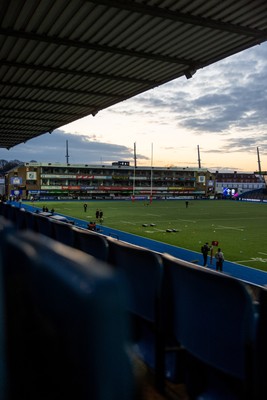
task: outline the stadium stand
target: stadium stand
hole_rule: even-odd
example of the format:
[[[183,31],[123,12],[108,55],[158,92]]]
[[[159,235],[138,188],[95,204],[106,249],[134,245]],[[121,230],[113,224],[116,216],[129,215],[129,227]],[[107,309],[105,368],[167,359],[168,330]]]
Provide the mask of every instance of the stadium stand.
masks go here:
[[[114,269],[122,271],[125,276],[128,283],[128,289],[131,296],[131,301],[129,309],[132,323],[132,337],[135,351],[148,366],[155,370],[156,379],[156,383],[159,389],[163,391],[163,381],[162,338],[162,330],[160,310],[160,306],[162,282],[162,275],[163,271],[161,257],[157,254],[149,250],[122,242],[112,238],[108,238],[109,252],[108,262],[116,267]]]
[[[163,286],[162,282],[164,270],[163,269],[162,258],[160,254],[142,247],[133,245],[108,237],[109,255],[108,262],[124,273],[129,285],[129,291],[132,301],[129,308],[132,324],[132,337],[134,352],[154,371],[155,377],[155,384],[160,393],[164,393],[166,379],[181,382],[183,377],[178,376],[181,371],[180,366],[182,357],[183,357],[180,346],[175,343],[175,354],[173,350],[174,343],[171,337],[167,338],[164,332],[166,327],[163,325],[162,292]]]
[[[213,399],[251,399],[255,398],[253,347],[255,340],[255,319],[256,311],[251,297],[243,284],[239,281],[223,274],[197,267],[164,254],[163,258],[164,272],[164,325],[168,333],[174,335],[178,343],[186,350],[187,356],[185,366],[186,385],[190,398]]]
[[[74,246],[74,233],[71,225],[67,223],[59,221],[53,221],[53,222],[50,220],[51,225],[52,229],[52,237],[62,243],[69,246]]]
[[[259,299],[259,319],[257,329],[257,336],[255,352],[255,359],[256,369],[255,373],[256,385],[256,398],[259,399],[266,397],[267,389],[266,370],[267,348],[266,337],[267,339],[267,287],[261,288]]]
[[[54,220],[53,222],[48,218],[46,216],[42,216],[38,214],[34,214],[34,216],[37,228],[37,232],[48,237],[52,238],[54,237],[53,226]]]
[[[51,133],[56,129],[79,118],[90,115],[94,116],[101,110],[179,77],[191,78],[196,71],[238,52],[266,41],[266,6],[264,1],[242,1],[230,0],[226,2],[207,0],[173,2],[152,0],[148,2],[119,0],[51,2],[41,0],[37,2],[13,1],[2,2],[1,25],[2,54],[1,61],[1,82],[3,87],[0,143],[1,147],[8,149],[47,132]],[[9,376],[8,387],[13,395],[18,390],[18,386],[10,385],[15,377],[28,391],[25,397],[29,400],[34,399],[71,397],[80,400],[90,387],[92,391],[86,397],[95,400],[130,399],[131,382],[125,397],[126,387],[121,388],[124,374],[127,382],[131,381],[127,359],[121,346],[125,335],[111,335],[121,327],[116,315],[121,315],[121,305],[115,277],[95,274],[95,269],[87,271],[90,256],[81,253],[77,260],[73,260],[74,250],[55,242],[50,245],[49,237],[45,237],[46,246],[37,234],[31,240],[28,233],[11,233],[16,228],[2,220],[0,224],[1,268],[11,279],[1,281],[10,306],[17,308],[18,315],[8,314],[5,322],[11,330],[7,330],[7,338],[0,334],[0,349],[6,338],[10,352],[5,367],[0,370],[2,383],[6,365],[10,374],[14,359],[19,362]],[[90,372],[74,394],[66,389],[73,384],[81,381],[84,371],[66,368],[63,361],[68,357],[61,345],[56,346],[59,333],[65,334],[67,329],[61,330],[60,321],[72,329],[73,335],[68,337],[67,348],[69,357],[82,367],[87,367],[86,350],[92,352]],[[46,346],[41,351],[46,363],[55,373],[50,382],[42,381],[40,373],[38,341],[42,343],[47,338]],[[106,355],[104,348],[111,347],[111,341],[102,347],[102,338],[110,341],[113,337],[115,343],[111,365],[107,362],[96,362]],[[88,275],[92,284],[88,293],[83,285],[76,288],[69,276],[79,279]],[[91,329],[77,329],[83,324],[80,318],[82,310],[88,324],[94,328],[94,340],[89,341]],[[234,292],[226,290],[223,295],[238,311],[240,303],[235,304]],[[28,212],[28,229],[37,230],[37,218]],[[264,294],[261,300],[261,325],[258,332],[264,337]],[[32,320],[31,340],[26,334],[31,326],[27,326],[24,316]],[[42,389],[48,390],[52,383],[56,384],[54,393],[41,393]],[[77,313],[69,299],[75,299],[81,311]],[[198,331],[190,331],[191,341],[198,340]],[[40,280],[33,271],[37,265],[44,279]],[[98,335],[97,327],[104,328],[110,335]],[[33,380],[27,373],[34,359]],[[210,274],[199,267],[204,281]],[[214,321],[208,319],[214,332],[218,314]],[[184,292],[177,301],[188,299],[188,294]],[[234,322],[230,327],[233,335],[238,324]],[[11,220],[13,210],[3,209],[12,213],[3,216]],[[264,344],[259,342],[255,346],[259,352]],[[13,339],[16,332],[23,345]],[[14,349],[20,351],[25,360],[19,358]],[[266,368],[262,362],[262,378],[265,374]],[[51,292],[47,294],[47,285],[51,283]],[[50,363],[49,356],[55,361],[55,366]],[[1,399],[5,400],[5,393],[2,389]],[[87,257],[86,266],[80,259]],[[30,349],[30,359],[25,357]],[[18,400],[10,395],[8,400]],[[78,326],[70,322],[78,320]],[[70,312],[66,314],[66,303]],[[74,357],[81,354],[81,360]],[[63,396],[56,396],[62,390]],[[63,352],[62,360],[58,352]],[[24,398],[20,392],[18,399]],[[217,329],[212,340],[216,339]],[[56,353],[51,352],[50,344]],[[41,291],[34,290],[36,285]],[[122,339],[118,344],[117,337]],[[64,387],[59,384],[64,381]]]
[[[5,331],[7,335],[6,355],[8,360],[6,399],[60,399],[65,398],[107,400],[132,399],[134,395],[132,365],[127,350],[129,336],[127,319],[125,313],[125,305],[127,298],[122,278],[105,264],[86,254],[40,235],[25,231],[21,233],[9,233],[1,236],[1,256],[4,287],[5,321]]]
[[[244,193],[239,195],[238,198],[242,200],[244,199],[248,200],[252,200],[265,201],[267,200],[267,189],[263,188],[265,189],[260,189],[256,190],[248,191]]]
[[[5,321],[6,317],[5,312],[4,291],[5,287],[3,276],[3,270],[2,257],[0,257],[0,399],[6,400],[7,370],[6,344],[7,338],[5,326]],[[3,207],[1,203],[0,204],[0,252],[1,250],[1,239],[5,232],[11,232],[15,230],[13,223],[9,221],[2,215]]]
[[[74,247],[79,249],[103,261],[107,261],[108,257],[108,243],[105,236],[100,234],[83,229],[74,227],[73,226],[72,231],[74,235]]]
[[[33,212],[27,212],[27,218],[26,216],[27,222],[27,229],[30,229],[36,232],[39,232],[39,226],[38,221],[39,215]]]
[[[11,222],[1,215],[0,222],[0,284],[3,288],[0,304],[0,351],[8,350],[1,359],[0,370],[0,394],[5,394],[7,381],[8,397],[0,397],[6,400],[19,398],[15,388],[23,388],[29,400],[34,398],[53,399],[70,391],[62,383],[64,373],[73,389],[83,375],[64,370],[72,358],[69,352],[78,353],[95,345],[93,352],[96,358],[103,357],[103,369],[93,363],[90,367],[102,378],[108,362],[100,349],[101,332],[95,341],[90,335],[90,344],[81,332],[82,318],[91,318],[91,324],[95,324],[108,333],[105,345],[118,347],[121,374],[125,367],[127,387],[134,385],[133,394],[139,391],[135,373],[129,369],[128,360],[114,337],[115,333],[114,321],[120,331],[130,315],[130,335],[127,348],[134,350],[134,366],[142,364],[152,377],[150,381],[158,391],[147,397],[134,397],[143,400],[178,398],[183,400],[216,399],[260,399],[267,390],[265,379],[266,371],[265,362],[267,354],[265,341],[266,335],[267,290],[257,286],[257,295],[251,291],[247,282],[193,264],[168,255],[157,252],[67,224],[69,239],[62,238],[65,228],[58,234],[58,241],[36,232],[37,224],[32,233],[29,224],[25,230],[18,229],[17,221]],[[110,293],[101,287],[92,301],[101,312],[86,312],[87,299],[81,284],[77,302],[80,311],[77,316],[71,283],[90,272],[94,288],[96,268],[101,276],[103,268],[109,270],[108,276],[104,273],[103,287],[112,286]],[[102,325],[98,320],[99,315],[105,316],[114,301],[126,319],[112,321],[113,310]],[[58,346],[58,336],[71,331],[77,320],[77,325],[71,337],[67,335],[65,348]],[[81,384],[78,398],[82,400],[85,392],[93,383],[88,379],[88,386]],[[42,397],[36,395],[42,385],[43,378],[49,382]],[[89,361],[83,357],[75,360],[79,368],[84,368]],[[118,286],[113,287],[114,273],[121,278],[123,290]],[[20,210],[16,215],[20,220],[19,214],[32,215],[36,221],[42,217],[36,214]],[[33,383],[29,389],[26,376],[33,373]],[[0,210],[2,215],[11,215],[2,203]],[[51,370],[52,377],[46,369],[52,359],[55,366]],[[127,301],[121,300],[120,290],[127,293]],[[57,380],[53,379],[57,369],[63,371]],[[54,233],[59,221],[52,221],[51,226]],[[173,381],[176,386],[170,397],[169,388]],[[127,335],[121,332],[122,342],[126,343]],[[38,356],[43,357],[43,366],[38,365]],[[148,372],[141,376],[143,386]],[[39,346],[44,340],[44,351],[39,350]],[[111,398],[94,395],[93,399]],[[104,301],[98,305],[98,294]],[[91,251],[95,251],[96,257],[88,255]],[[68,246],[59,241],[70,241]],[[101,257],[110,264],[103,263]],[[69,373],[74,374],[71,381]],[[115,358],[115,349],[111,356]],[[116,369],[114,363],[110,368]]]

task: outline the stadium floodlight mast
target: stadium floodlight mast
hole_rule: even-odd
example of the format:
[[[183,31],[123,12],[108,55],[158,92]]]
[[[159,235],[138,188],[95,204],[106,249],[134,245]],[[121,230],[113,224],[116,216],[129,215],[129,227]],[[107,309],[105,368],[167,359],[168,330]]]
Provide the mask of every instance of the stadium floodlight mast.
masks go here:
[[[151,143],[151,182],[150,197],[150,201],[152,201],[153,185],[153,143]]]
[[[69,159],[68,144],[68,140],[66,140],[66,157],[65,155],[67,164],[69,164]]]
[[[259,174],[261,174],[261,163],[260,158],[259,147],[257,147],[257,152],[258,160],[258,164]]]
[[[136,141],[134,144],[134,169],[133,184],[133,199],[134,201],[135,191],[135,185],[136,169]]]
[[[201,163],[200,154],[200,150],[199,145],[197,145],[198,155],[198,164],[199,170],[201,167]]]

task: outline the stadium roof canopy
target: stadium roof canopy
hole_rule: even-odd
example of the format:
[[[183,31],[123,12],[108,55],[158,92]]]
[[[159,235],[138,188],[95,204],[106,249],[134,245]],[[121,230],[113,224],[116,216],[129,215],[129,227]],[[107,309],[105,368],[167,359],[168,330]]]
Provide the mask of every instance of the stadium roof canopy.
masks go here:
[[[191,77],[197,70],[229,56],[267,40],[267,0],[92,0],[2,0],[0,8],[0,147],[9,148],[90,114],[95,115],[101,110],[145,91],[182,76]]]

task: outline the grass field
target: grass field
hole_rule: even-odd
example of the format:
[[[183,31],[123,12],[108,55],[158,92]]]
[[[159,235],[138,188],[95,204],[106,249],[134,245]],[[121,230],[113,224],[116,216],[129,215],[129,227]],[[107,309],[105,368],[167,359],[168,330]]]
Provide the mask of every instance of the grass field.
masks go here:
[[[141,201],[132,202],[128,201],[89,201],[86,214],[83,208],[83,202],[48,202],[49,209],[54,208],[56,213],[60,213],[87,221],[95,220],[95,210],[100,207],[104,213],[103,225],[116,229],[199,252],[202,244],[206,241],[210,243],[214,240],[218,241],[226,259],[240,264],[267,271],[267,204],[220,200],[214,201],[189,201],[189,208],[185,208],[185,201],[155,201],[148,205]],[[178,232],[166,232],[167,229],[174,229]],[[145,223],[148,227],[142,227]]]

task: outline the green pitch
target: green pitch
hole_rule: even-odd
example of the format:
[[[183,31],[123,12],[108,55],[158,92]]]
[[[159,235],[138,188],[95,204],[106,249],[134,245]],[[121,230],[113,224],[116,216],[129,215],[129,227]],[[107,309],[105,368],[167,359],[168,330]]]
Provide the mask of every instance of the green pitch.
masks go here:
[[[87,201],[88,211],[84,213],[83,202],[50,202],[46,204],[49,209],[54,208],[56,213],[60,213],[88,221],[95,220],[95,212],[97,208],[102,209],[104,214],[103,225],[112,228],[191,250],[200,252],[201,245],[205,242],[218,241],[227,260],[262,270],[267,271],[267,204],[223,200],[217,201],[190,201],[187,209],[184,201],[155,201],[151,204],[143,201],[137,201],[133,203],[129,201]],[[176,231],[167,232],[168,229]],[[42,207],[41,201],[38,205]]]

